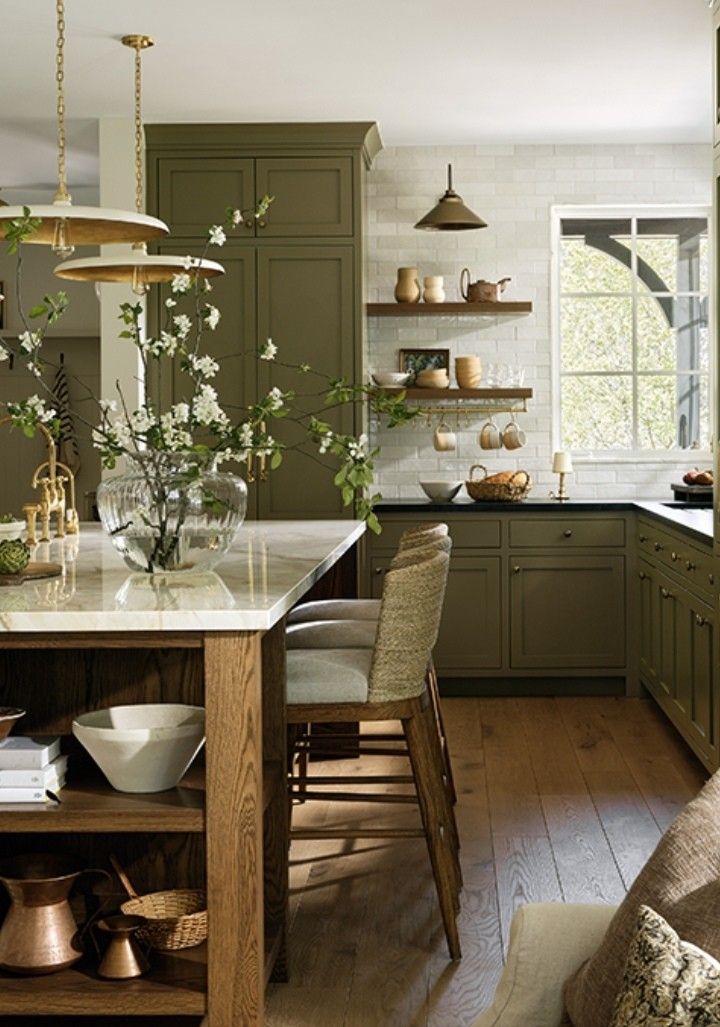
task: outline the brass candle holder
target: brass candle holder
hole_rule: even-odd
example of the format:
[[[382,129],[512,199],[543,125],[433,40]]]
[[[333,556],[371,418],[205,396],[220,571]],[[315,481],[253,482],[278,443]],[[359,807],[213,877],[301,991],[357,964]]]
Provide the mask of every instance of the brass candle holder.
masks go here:
[[[550,493],[550,497],[560,502],[566,501],[570,498],[565,489],[565,478],[567,474],[572,473],[573,469],[571,457],[569,453],[563,452],[555,452],[553,458],[552,470],[559,475],[559,484],[557,493],[553,492]]]

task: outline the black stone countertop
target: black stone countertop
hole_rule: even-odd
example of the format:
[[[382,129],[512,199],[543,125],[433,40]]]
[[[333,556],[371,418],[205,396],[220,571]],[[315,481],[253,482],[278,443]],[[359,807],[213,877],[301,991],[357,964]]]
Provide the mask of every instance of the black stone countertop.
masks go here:
[[[713,541],[713,509],[690,509],[683,503],[646,502],[633,500],[591,499],[572,499],[562,502],[550,499],[528,499],[519,503],[478,503],[464,497],[451,502],[436,502],[421,498],[399,499],[389,499],[378,502],[376,509],[381,517],[383,513],[428,512],[440,514],[497,513],[534,513],[549,512],[558,513],[578,511],[619,512],[637,510],[666,523],[670,527],[683,531],[700,542],[711,545]]]

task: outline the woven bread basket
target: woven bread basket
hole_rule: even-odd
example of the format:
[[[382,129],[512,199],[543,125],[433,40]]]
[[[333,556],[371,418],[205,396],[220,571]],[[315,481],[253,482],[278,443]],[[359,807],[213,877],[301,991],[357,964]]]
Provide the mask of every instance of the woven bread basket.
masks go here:
[[[199,945],[207,939],[207,904],[205,892],[198,890],[169,890],[131,898],[120,906],[123,914],[143,916],[147,922],[137,931],[137,936],[155,950],[175,951]]]
[[[488,476],[486,468],[482,465],[477,464],[470,467],[469,478],[465,483],[466,489],[471,498],[477,502],[521,502],[527,498],[532,486],[532,482],[528,472],[521,470],[514,472],[502,472],[496,475]],[[484,471],[484,477],[480,479],[475,479],[474,474],[476,470]]]

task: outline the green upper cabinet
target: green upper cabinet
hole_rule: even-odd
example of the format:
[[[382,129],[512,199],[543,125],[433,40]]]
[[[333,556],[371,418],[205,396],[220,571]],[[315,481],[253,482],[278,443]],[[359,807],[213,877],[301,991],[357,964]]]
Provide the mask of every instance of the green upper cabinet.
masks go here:
[[[179,158],[161,157],[158,162],[158,216],[171,227],[173,235],[206,238],[209,226],[224,222],[226,207],[254,210],[256,200],[254,160],[225,157],[219,158],[185,157]],[[254,223],[248,227],[243,224],[233,233],[233,238],[254,237],[255,231]]]
[[[353,171],[351,158],[295,157],[280,158],[258,159],[256,163],[256,191],[259,197],[270,194],[274,199],[266,216],[257,222],[257,237],[307,238],[312,237],[349,237],[353,235]]]

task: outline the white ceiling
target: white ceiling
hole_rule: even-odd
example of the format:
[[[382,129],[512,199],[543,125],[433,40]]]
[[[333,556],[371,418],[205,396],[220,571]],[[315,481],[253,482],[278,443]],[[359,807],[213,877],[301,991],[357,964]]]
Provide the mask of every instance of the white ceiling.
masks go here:
[[[97,177],[92,121],[103,116],[128,116],[131,112],[131,54],[116,42],[124,32],[153,34],[158,44],[144,59],[146,121],[379,120],[385,145],[503,142],[696,142],[708,140],[711,115],[711,22],[706,0],[483,0],[451,4],[437,0],[263,0],[262,4],[229,0],[67,0],[67,116],[76,120],[69,171],[75,185],[91,185]],[[40,184],[53,180],[54,42],[54,3],[50,0],[2,0],[3,55],[0,64],[0,185]]]

